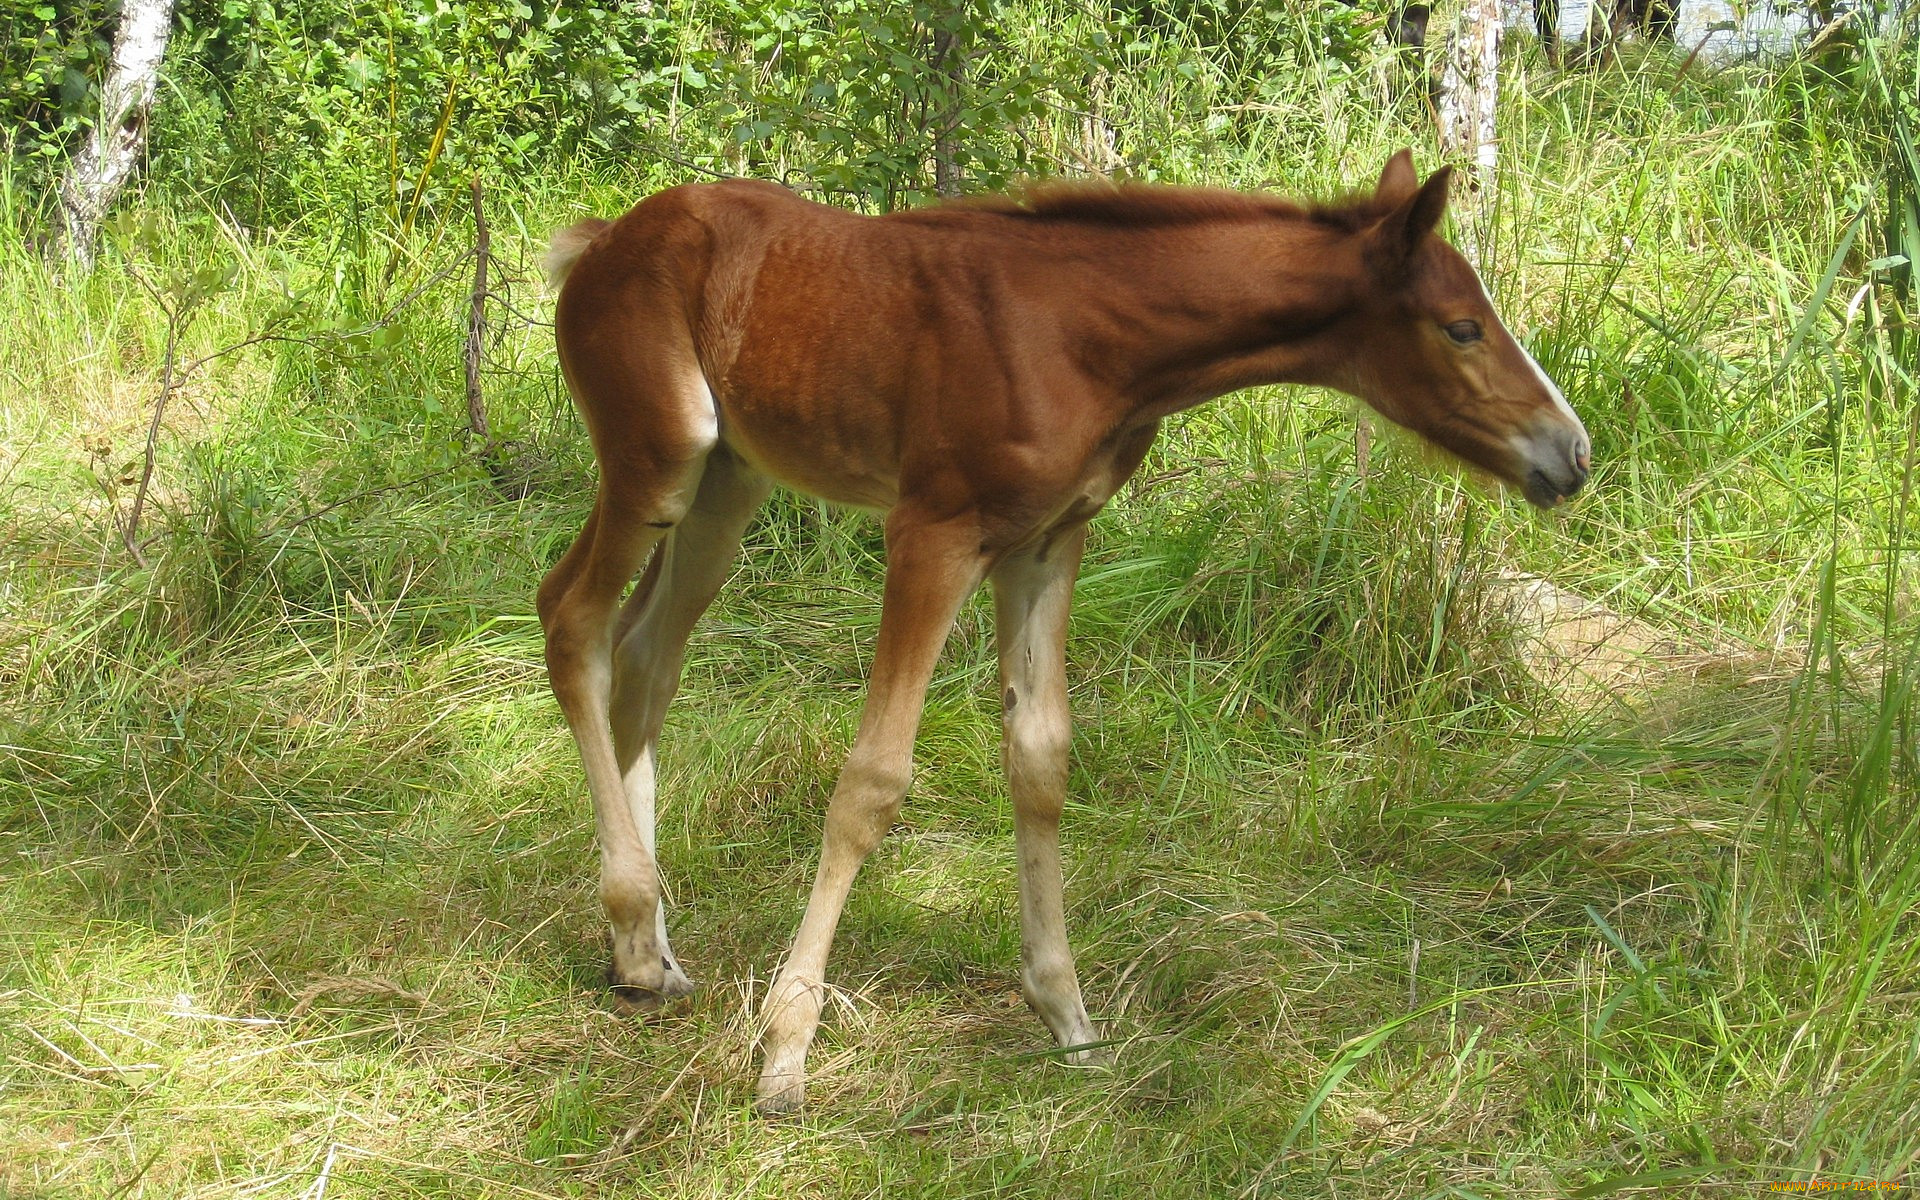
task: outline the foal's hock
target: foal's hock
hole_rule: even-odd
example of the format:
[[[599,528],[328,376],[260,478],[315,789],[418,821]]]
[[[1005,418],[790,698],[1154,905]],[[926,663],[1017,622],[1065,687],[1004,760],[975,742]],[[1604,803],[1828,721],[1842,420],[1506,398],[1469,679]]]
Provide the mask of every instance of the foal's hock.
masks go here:
[[[787,1110],[803,1101],[806,1053],[818,1022],[828,950],[857,869],[893,821],[908,785],[925,690],[958,607],[984,579],[995,587],[1005,769],[1016,817],[1024,995],[1064,1048],[1095,1043],[1065,930],[1058,835],[1071,737],[1063,646],[1087,523],[1140,464],[1165,416],[1243,387],[1286,382],[1332,386],[1516,487],[1542,508],[1575,494],[1588,477],[1589,438],[1560,392],[1503,326],[1468,261],[1434,234],[1447,200],[1447,169],[1420,183],[1405,151],[1387,163],[1372,194],[1329,205],[1298,205],[1262,195],[1127,186],[1045,185],[1017,200],[974,201],[870,218],[811,203],[771,184],[742,180],[677,187],[644,200],[617,221],[586,221],[556,235],[547,268],[560,289],[555,328],[563,372],[590,434],[602,473],[592,516],[538,592],[550,679],[586,767],[602,858],[601,895],[612,930],[611,989],[623,1009],[646,1009],[692,989],[668,943],[654,850],[655,752],[690,631],[723,582],[745,526],[774,484],[885,513],[887,564],[883,611],[860,728],[827,808],[823,849],[804,918],[765,1001],[760,1107]]]

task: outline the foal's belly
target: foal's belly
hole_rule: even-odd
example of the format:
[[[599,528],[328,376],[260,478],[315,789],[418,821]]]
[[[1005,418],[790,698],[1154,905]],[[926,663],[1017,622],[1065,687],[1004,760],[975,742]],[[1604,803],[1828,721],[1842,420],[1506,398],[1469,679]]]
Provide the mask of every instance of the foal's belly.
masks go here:
[[[891,416],[869,404],[845,405],[799,395],[772,396],[734,391],[718,399],[722,441],[748,464],[786,487],[840,504],[880,511],[890,509],[899,497],[899,474]]]

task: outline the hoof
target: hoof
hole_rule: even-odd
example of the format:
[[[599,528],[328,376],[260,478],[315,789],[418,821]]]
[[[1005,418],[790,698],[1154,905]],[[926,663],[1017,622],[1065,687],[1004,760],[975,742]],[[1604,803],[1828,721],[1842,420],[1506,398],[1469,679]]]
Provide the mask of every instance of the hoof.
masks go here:
[[[790,1076],[772,1084],[763,1076],[754,1105],[755,1113],[764,1118],[779,1118],[795,1116],[803,1110],[805,1102],[804,1080]]]
[[[663,959],[664,970],[661,984],[657,988],[622,982],[615,978],[612,967],[608,968],[606,979],[615,1012],[623,1016],[646,1017],[656,1014],[670,1002],[689,996],[697,989],[677,964],[668,959]]]
[[[1070,1050],[1064,1057],[1064,1062],[1075,1067],[1098,1070],[1105,1070],[1113,1068],[1117,1061],[1116,1047],[1109,1045],[1095,1045],[1086,1048]]]

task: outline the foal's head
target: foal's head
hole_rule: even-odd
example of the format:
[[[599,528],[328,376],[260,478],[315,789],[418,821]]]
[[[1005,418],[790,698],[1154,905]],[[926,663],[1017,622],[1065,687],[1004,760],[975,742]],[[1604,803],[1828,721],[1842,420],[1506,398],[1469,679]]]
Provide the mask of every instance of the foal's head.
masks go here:
[[[1355,356],[1345,369],[1348,388],[1382,415],[1523,490],[1528,500],[1545,509],[1575,494],[1589,477],[1590,442],[1583,425],[1552,381],[1500,322],[1474,269],[1461,254],[1433,233],[1445,209],[1450,171],[1444,167],[1421,185],[1405,150],[1388,162],[1367,211],[1379,215],[1361,233],[1368,280],[1349,341]]]

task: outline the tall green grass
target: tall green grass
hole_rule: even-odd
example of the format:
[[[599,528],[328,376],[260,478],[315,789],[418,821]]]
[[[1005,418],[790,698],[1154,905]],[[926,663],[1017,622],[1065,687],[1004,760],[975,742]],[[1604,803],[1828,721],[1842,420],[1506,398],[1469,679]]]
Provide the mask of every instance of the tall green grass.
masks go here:
[[[487,352],[494,424],[518,448],[525,495],[507,499],[458,438],[464,233],[448,213],[407,239],[398,273],[372,219],[317,204],[277,230],[241,231],[156,179],[143,203],[157,229],[108,257],[91,280],[62,287],[14,240],[0,248],[0,1195],[888,1194],[1536,1196],[1695,1188],[1701,1195],[1776,1179],[1906,1180],[1920,1154],[1913,363],[1899,340],[1912,304],[1889,282],[1885,168],[1912,43],[1880,46],[1879,74],[1836,80],[1802,65],[1680,73],[1659,57],[1596,73],[1551,73],[1526,60],[1510,79],[1499,173],[1477,222],[1490,286],[1512,324],[1561,382],[1595,438],[1590,494],[1545,521],[1396,439],[1362,479],[1346,402],[1303,392],[1258,393],[1172,424],[1143,471],[1097,524],[1078,596],[1071,664],[1078,718],[1067,851],[1072,925],[1092,1006],[1122,1042],[1119,1066],[1097,1075],[1060,1066],[1019,999],[1008,804],[997,776],[990,609],[964,613],[935,682],[903,826],[872,860],[843,924],[812,1110],[767,1126],[750,1117],[752,1007],[800,912],[823,802],[853,728],[884,565],[871,520],[777,496],[749,533],[740,568],[698,638],[668,727],[661,838],[678,946],[705,989],[686,1011],[637,1027],[596,998],[602,938],[578,765],[544,685],[530,594],[585,515],[593,466],[557,383],[532,276],[542,231],[677,177],[661,164],[595,172],[559,163],[492,198],[512,309]],[[1425,133],[1371,76],[1250,81],[1170,37],[1107,98],[1123,150],[1168,179],[1328,192],[1360,183]],[[153,397],[165,327],[114,254],[157,276],[211,262],[239,267],[189,331],[189,359],[256,335],[283,308],[294,334],[209,361],[173,399],[142,570],[115,526]],[[1644,623],[1666,644],[1614,686],[1547,684],[1508,605],[1508,576],[1539,575]],[[1044,148],[1078,135],[1074,117],[1030,133]],[[14,229],[37,199],[0,182]]]

